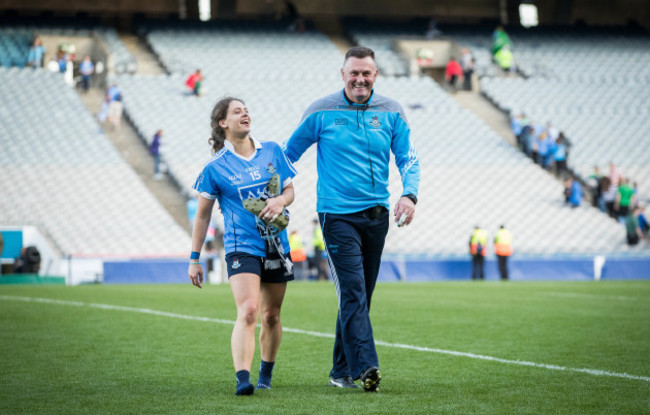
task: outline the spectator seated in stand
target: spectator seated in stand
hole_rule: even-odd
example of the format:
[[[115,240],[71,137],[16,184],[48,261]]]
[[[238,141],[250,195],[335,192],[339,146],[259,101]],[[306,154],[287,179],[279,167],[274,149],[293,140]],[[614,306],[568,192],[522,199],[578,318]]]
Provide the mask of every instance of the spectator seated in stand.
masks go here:
[[[579,207],[583,196],[582,192],[582,188],[580,184],[577,180],[571,179],[565,180],[565,202],[573,208]]]
[[[189,89],[193,95],[197,96],[201,96],[201,91],[202,83],[204,78],[203,77],[200,69],[197,69],[194,73],[189,76],[186,81],[185,84]]]

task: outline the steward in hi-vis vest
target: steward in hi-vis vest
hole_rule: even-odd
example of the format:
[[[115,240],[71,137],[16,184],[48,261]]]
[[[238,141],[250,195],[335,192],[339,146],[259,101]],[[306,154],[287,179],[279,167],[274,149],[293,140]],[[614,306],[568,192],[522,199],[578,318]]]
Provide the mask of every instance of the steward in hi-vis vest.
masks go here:
[[[497,256],[500,275],[502,280],[508,280],[508,269],[507,265],[508,257],[513,254],[512,240],[513,238],[511,233],[502,224],[497,232],[496,232],[494,240],[495,252]]]
[[[476,226],[471,236],[469,245],[470,247],[470,253],[472,257],[472,279],[484,279],[484,266],[487,247],[487,233],[478,226]]]

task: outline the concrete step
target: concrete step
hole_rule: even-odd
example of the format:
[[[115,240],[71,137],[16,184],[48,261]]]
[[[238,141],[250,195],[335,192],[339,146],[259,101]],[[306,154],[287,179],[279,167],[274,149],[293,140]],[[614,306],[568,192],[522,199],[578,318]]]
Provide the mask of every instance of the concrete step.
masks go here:
[[[479,93],[474,91],[459,91],[450,94],[458,104],[472,112],[481,119],[506,141],[516,146],[516,139],[510,127],[510,122],[507,116],[500,110],[496,107],[485,97]]]
[[[119,34],[121,40],[129,51],[135,58],[137,63],[137,73],[141,75],[157,75],[166,73],[155,54],[148,47],[144,40],[135,35],[129,34]]]
[[[108,123],[102,125],[102,129],[118,151],[137,174],[145,185],[183,229],[191,233],[186,207],[186,200],[177,186],[167,175],[163,175],[163,180],[153,180],[154,162],[146,144],[140,137],[129,121],[124,116],[120,128],[116,129]],[[95,115],[99,112],[105,95],[104,91],[98,88],[92,88],[86,93],[80,92],[82,101],[90,112]],[[141,213],[146,216],[146,211]]]

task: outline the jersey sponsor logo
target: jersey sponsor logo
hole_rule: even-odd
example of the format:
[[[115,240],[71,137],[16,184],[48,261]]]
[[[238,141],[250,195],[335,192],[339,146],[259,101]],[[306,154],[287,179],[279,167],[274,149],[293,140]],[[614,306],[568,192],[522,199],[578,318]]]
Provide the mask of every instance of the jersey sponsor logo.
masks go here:
[[[239,173],[232,175],[228,176],[228,178],[233,185],[240,184],[243,182],[242,177]]]
[[[259,198],[263,194],[266,187],[267,182],[259,182],[248,185],[237,188],[240,197],[242,201],[247,199],[250,197],[255,198]]]
[[[273,163],[269,163],[267,168],[267,172],[270,174],[275,174],[277,170],[274,166]]]
[[[348,125],[348,120],[346,119],[335,119],[335,125]]]
[[[373,116],[371,121],[370,124],[373,128],[377,128],[381,127],[381,123],[378,119],[378,116]]]

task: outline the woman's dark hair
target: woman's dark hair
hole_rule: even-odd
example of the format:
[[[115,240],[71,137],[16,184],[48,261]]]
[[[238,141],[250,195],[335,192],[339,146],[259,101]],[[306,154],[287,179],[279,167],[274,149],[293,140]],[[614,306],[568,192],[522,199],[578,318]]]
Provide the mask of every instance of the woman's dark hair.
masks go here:
[[[212,146],[213,153],[217,152],[223,148],[225,139],[225,130],[219,125],[219,121],[224,120],[227,116],[229,106],[232,101],[238,101],[245,104],[243,100],[229,96],[220,99],[216,104],[211,114],[211,125],[212,131],[210,139],[208,141]]]

